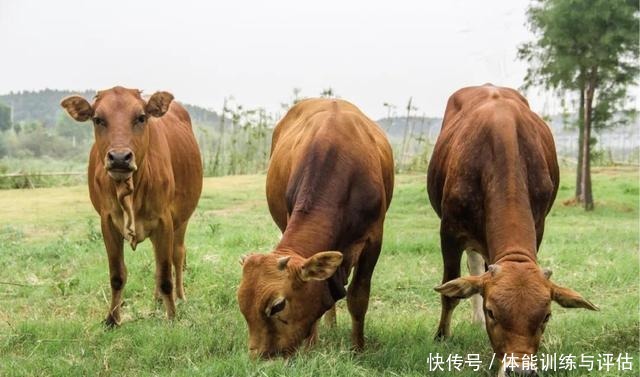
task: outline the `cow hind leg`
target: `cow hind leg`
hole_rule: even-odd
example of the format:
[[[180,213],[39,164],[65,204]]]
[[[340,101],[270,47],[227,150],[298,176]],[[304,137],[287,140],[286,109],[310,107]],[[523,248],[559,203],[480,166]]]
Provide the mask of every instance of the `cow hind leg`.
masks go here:
[[[370,240],[366,243],[355,268],[352,281],[348,288],[347,295],[347,306],[352,318],[352,344],[355,351],[361,351],[364,346],[364,325],[365,317],[368,307],[372,274],[378,259],[381,247],[381,237],[376,240]]]
[[[109,311],[104,322],[106,326],[111,328],[120,324],[120,309],[122,305],[122,293],[127,280],[127,272],[124,260],[123,245],[123,239],[119,232],[113,225],[109,219],[102,219],[101,226],[108,259],[109,267],[110,284],[112,295]]]
[[[485,261],[481,254],[472,250],[467,250],[467,264],[470,275],[477,276],[482,275],[485,271]],[[473,314],[472,315],[472,322],[483,327],[485,326],[485,319],[483,309],[483,297],[479,294],[474,294],[471,298],[471,302]]]
[[[442,284],[460,277],[460,265],[462,253],[462,249],[454,237],[441,230],[441,250],[444,264]],[[459,304],[459,299],[453,298],[441,294],[441,317],[435,339],[444,339],[450,337],[451,334],[450,327],[452,315],[455,308]]]
[[[183,276],[186,264],[186,251],[184,241],[187,224],[186,222],[176,229],[174,235],[173,262],[175,277],[175,289],[177,298],[187,301],[184,291]]]
[[[174,319],[176,308],[175,310],[174,288],[172,276],[173,247],[174,235],[172,223],[170,219],[161,219],[158,226],[150,236],[154,249],[156,265],[156,290],[162,299],[166,310],[167,319]]]

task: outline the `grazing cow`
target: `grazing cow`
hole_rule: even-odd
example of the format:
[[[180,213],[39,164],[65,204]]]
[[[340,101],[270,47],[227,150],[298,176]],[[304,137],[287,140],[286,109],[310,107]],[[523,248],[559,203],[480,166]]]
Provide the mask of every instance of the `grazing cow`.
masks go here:
[[[124,261],[123,241],[127,240],[134,250],[137,244],[149,236],[154,248],[156,267],[156,298],[163,298],[168,319],[175,316],[174,287],[172,276],[172,264],[175,270],[175,285],[177,298],[184,299],[183,274],[185,255],[184,238],[188,220],[196,207],[202,189],[202,168],[199,150],[192,131],[190,117],[186,110],[173,100],[173,96],[166,92],[156,92],[147,100],[142,98],[139,91],[120,87],[97,92],[93,105],[80,96],[67,97],[60,103],[70,116],[81,122],[93,120],[95,140],[90,152],[88,178],[90,199],[101,220],[101,227],[108,258],[112,293],[111,306],[105,322],[110,327],[120,324],[120,308],[122,301],[122,291],[127,281],[127,273]]]
[[[452,312],[460,299],[474,296],[474,320],[485,324],[494,352],[501,358],[506,354],[518,363],[522,356],[536,354],[541,337],[551,313],[551,300],[565,307],[598,310],[595,306],[570,289],[559,286],[550,281],[551,271],[538,267],[536,255],[543,236],[545,217],[551,208],[558,189],[559,172],[552,135],[546,124],[531,111],[525,98],[512,89],[486,85],[461,89],[453,94],[448,102],[441,130],[428,169],[427,185],[430,202],[441,220],[440,231],[444,270],[442,284],[434,289],[441,293],[442,313],[436,338],[449,337]],[[461,254],[467,249],[470,277],[460,277]],[[514,370],[534,375],[535,371],[525,372],[518,366]]]
[[[355,350],[362,350],[364,343],[364,320],[368,305],[371,277],[380,252],[385,214],[391,201],[394,177],[392,151],[382,130],[351,103],[342,100],[310,99],[296,103],[274,129],[266,187],[267,199],[271,215],[283,234],[275,250],[267,254],[252,254],[242,258],[243,271],[238,293],[239,306],[249,327],[249,349],[252,356],[270,357],[291,355],[304,340],[311,344],[315,339],[317,321],[330,308],[335,322],[334,303],[346,295],[352,321],[352,340]],[[346,293],[345,286],[352,268],[355,273]]]

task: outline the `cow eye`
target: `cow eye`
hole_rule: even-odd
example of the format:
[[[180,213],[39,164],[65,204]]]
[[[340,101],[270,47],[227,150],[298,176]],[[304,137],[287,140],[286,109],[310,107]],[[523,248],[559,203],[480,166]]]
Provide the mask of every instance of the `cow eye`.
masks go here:
[[[276,302],[272,305],[268,313],[267,312],[268,316],[272,316],[276,314],[284,309],[286,305],[286,301],[283,297]]]
[[[486,312],[487,317],[492,320],[495,320],[494,313],[491,311],[493,310],[487,309]]]
[[[102,126],[102,127],[106,126],[106,122],[102,118],[98,117],[94,117],[93,119],[93,123],[98,126]]]
[[[137,116],[135,121],[136,125],[140,125],[145,123],[147,119],[146,115],[144,114],[140,114],[142,115]]]
[[[551,313],[548,313],[545,317],[543,321],[544,324],[545,322],[545,324],[549,321],[551,317]]]

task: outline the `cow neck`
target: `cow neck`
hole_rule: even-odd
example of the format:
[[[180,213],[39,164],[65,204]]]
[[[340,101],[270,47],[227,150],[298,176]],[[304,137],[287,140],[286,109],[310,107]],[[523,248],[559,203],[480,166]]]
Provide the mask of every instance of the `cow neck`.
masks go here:
[[[536,261],[536,231],[532,215],[528,205],[513,203],[495,203],[493,208],[487,210],[487,218],[485,222],[486,239],[489,252],[489,257],[490,263],[494,263],[499,260],[512,258],[513,259],[525,258]]]
[[[335,245],[337,244],[334,230],[331,226],[333,222],[325,220],[336,218],[333,216],[311,216],[310,214],[300,212],[294,214],[290,219],[280,242],[273,253],[277,255],[296,257],[306,259],[319,252],[326,251],[332,251],[336,249]],[[327,291],[331,298],[332,302],[330,306],[347,295],[345,287],[347,275],[345,268],[338,268],[332,277],[325,280]]]
[[[531,262],[537,265],[537,259],[535,253],[532,255],[531,253],[524,250],[516,249],[510,250],[505,250],[498,259],[493,260],[490,264],[499,264],[503,262],[518,262],[527,263]]]
[[[489,142],[487,144],[486,152],[492,162],[484,165],[482,173],[482,185],[484,193],[484,213],[485,235],[491,263],[504,258],[509,255],[525,255],[535,261],[537,252],[536,230],[528,193],[527,160],[521,153],[519,145],[517,127],[512,119],[504,119],[498,115],[499,121],[508,122],[509,126],[488,133]]]
[[[528,195],[524,194],[529,192],[522,174],[520,170],[508,170],[501,175],[495,174],[495,180],[488,185],[492,190],[486,195],[484,208],[485,218],[485,235],[491,264],[502,259],[506,259],[511,255],[514,260],[524,257],[535,261],[537,249],[536,230]]]
[[[295,212],[290,218],[285,231],[280,242],[276,247],[275,254],[286,256],[294,256],[306,259],[319,252],[336,250],[337,238],[332,219],[337,217],[327,211],[317,210],[313,212],[315,216],[310,213],[300,212]],[[343,264],[343,268],[338,268],[332,277],[325,281],[328,293],[334,303],[346,296],[346,291],[345,287],[347,276],[347,272]]]
[[[328,214],[324,211],[315,211],[312,213],[298,212],[294,212],[290,218],[282,238],[276,248],[281,254],[294,255],[294,254],[307,259],[318,252],[335,250],[337,242],[337,238],[334,230],[332,221],[335,217]]]

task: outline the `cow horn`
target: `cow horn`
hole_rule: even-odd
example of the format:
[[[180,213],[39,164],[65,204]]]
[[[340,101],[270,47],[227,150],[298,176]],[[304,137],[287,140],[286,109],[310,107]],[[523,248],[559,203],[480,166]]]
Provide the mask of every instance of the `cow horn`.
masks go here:
[[[500,266],[499,266],[495,264],[492,264],[488,266],[488,271],[494,276],[498,273],[499,273],[501,269]]]
[[[246,255],[242,255],[239,257],[239,261],[240,265],[243,265],[248,256]]]
[[[543,268],[542,270],[543,274],[546,279],[550,279],[550,278],[552,275],[552,270],[548,268]]]
[[[291,258],[291,256],[285,256],[287,257],[282,257],[278,258],[277,262],[278,268],[281,271],[285,269],[288,263]]]

